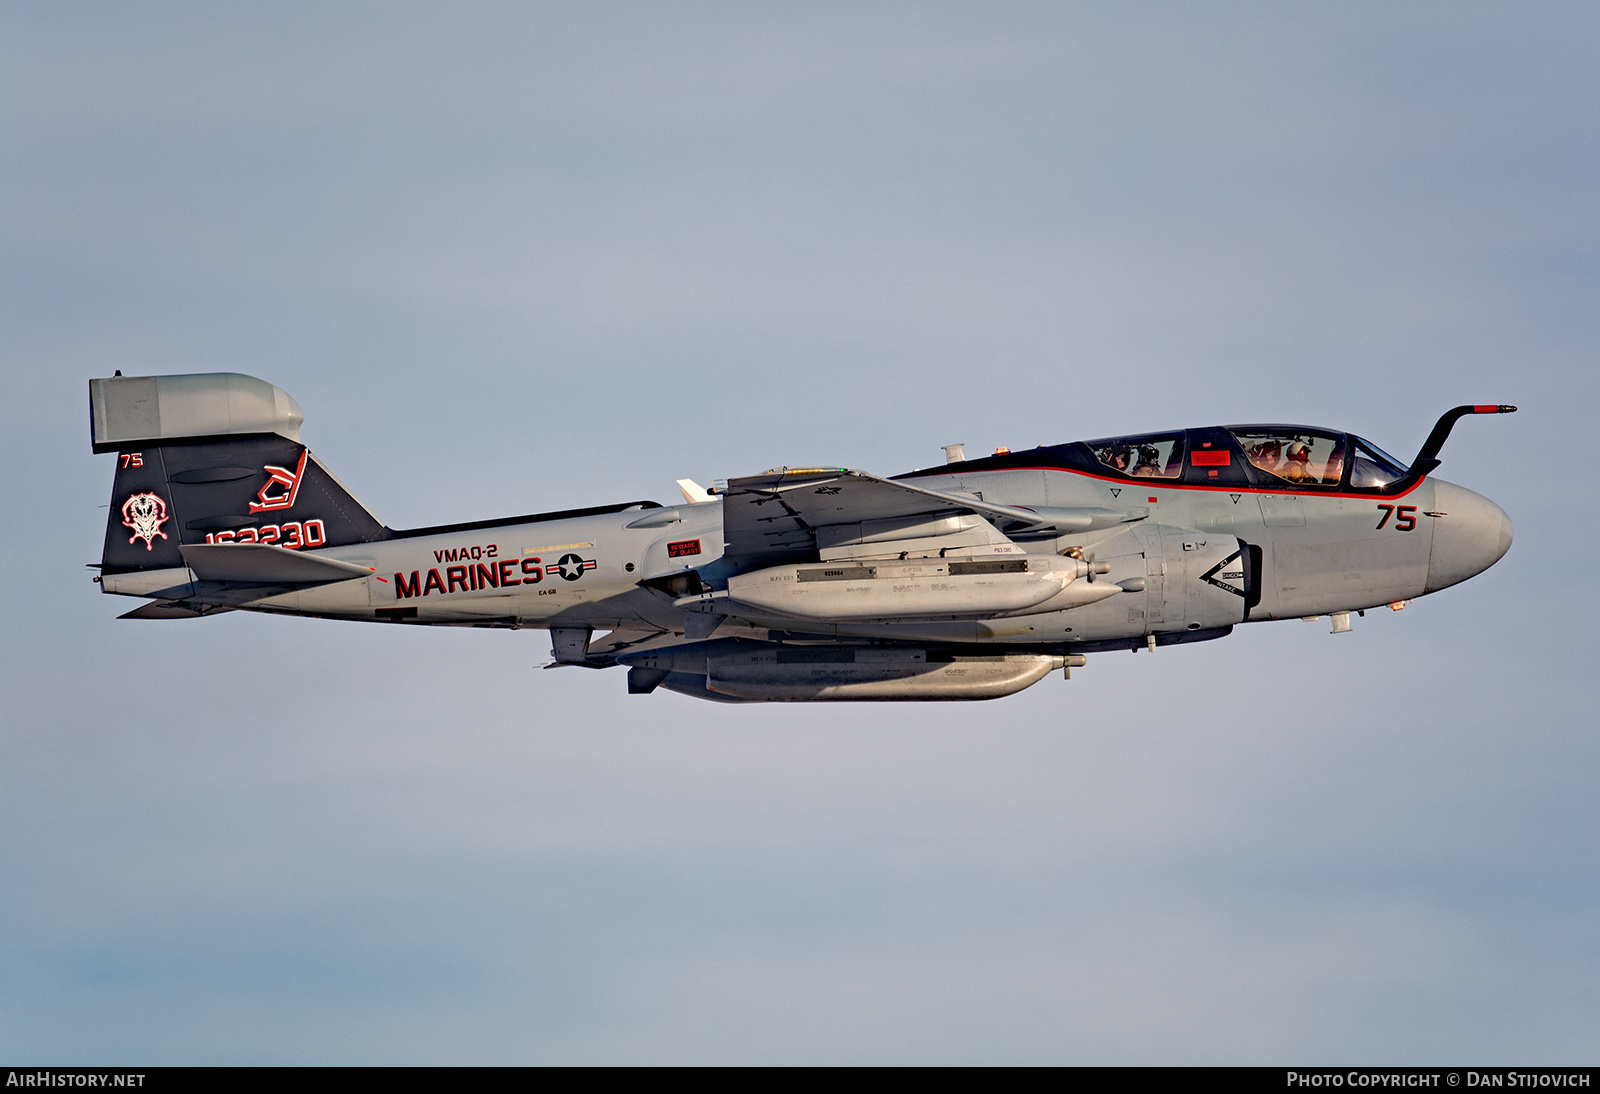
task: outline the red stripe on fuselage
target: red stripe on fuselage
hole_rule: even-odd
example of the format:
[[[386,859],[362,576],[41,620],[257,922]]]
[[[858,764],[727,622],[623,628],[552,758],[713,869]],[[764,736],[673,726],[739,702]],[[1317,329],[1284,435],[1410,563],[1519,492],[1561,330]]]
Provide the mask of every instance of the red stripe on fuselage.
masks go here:
[[[1129,479],[1098,475],[1090,472],[1054,466],[1019,466],[982,471],[974,471],[967,474],[1003,474],[1015,471],[1046,471],[1062,473],[1131,487],[1157,485],[1157,489],[1231,493],[1284,494],[1313,497],[1367,499],[1406,497],[1427,479],[1426,475],[1402,493],[1390,495],[1351,492],[1312,490],[1296,488],[1289,484],[1277,489],[1264,487],[1192,484],[1183,484],[1171,480]],[[957,474],[944,470],[935,472],[911,473],[896,478],[918,478]]]

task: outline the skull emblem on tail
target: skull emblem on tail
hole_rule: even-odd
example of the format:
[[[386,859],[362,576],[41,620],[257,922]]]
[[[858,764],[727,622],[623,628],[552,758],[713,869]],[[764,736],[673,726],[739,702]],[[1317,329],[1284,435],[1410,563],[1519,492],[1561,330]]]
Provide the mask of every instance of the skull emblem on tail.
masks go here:
[[[140,538],[146,542],[147,550],[153,550],[153,539],[157,536],[167,540],[167,533],[160,531],[160,526],[168,521],[166,505],[158,495],[146,492],[130,496],[121,508],[124,525],[134,531],[129,540],[130,545]]]

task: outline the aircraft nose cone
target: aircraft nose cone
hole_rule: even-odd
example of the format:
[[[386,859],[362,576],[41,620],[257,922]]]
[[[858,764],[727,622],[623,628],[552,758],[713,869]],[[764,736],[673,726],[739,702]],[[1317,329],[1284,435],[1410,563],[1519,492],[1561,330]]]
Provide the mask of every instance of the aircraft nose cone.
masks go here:
[[[1506,554],[1513,540],[1513,529],[1507,514],[1496,504],[1483,496],[1447,482],[1435,480],[1434,508],[1440,515],[1435,522],[1427,579],[1427,591],[1431,592],[1456,584],[1486,570]]]

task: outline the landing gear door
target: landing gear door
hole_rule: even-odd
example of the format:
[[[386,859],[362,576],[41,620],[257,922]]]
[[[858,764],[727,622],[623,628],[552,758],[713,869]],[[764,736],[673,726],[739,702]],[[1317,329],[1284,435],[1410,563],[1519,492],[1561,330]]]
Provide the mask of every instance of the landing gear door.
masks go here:
[[[1164,542],[1168,537],[1157,535],[1142,536],[1145,562],[1145,594],[1146,606],[1144,612],[1147,633],[1155,626],[1163,623],[1165,618],[1166,579],[1167,569],[1164,553]]]

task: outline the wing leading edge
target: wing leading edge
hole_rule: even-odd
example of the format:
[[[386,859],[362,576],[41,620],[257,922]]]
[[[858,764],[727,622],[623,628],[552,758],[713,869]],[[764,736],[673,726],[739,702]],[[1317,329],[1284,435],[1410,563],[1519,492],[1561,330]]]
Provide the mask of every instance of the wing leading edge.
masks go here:
[[[968,514],[982,518],[1006,534],[1035,536],[1072,534],[1138,519],[1120,510],[1100,508],[1030,508],[989,503],[973,495],[935,490],[850,469],[782,469],[731,480],[721,492],[726,555],[742,569],[814,558],[818,551],[845,543],[891,539],[898,524],[910,538],[937,539],[942,533],[929,523]],[[956,522],[942,532],[945,536],[972,525]]]

